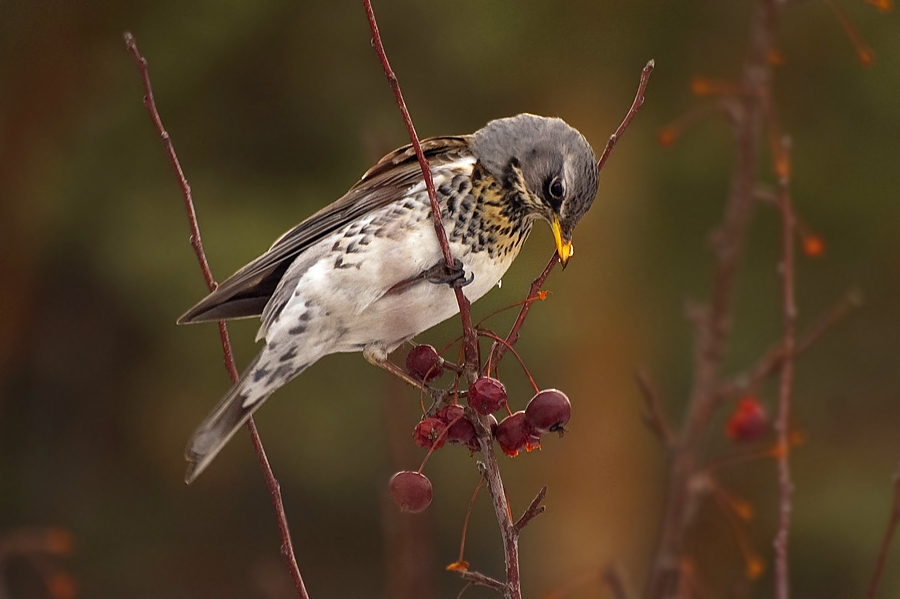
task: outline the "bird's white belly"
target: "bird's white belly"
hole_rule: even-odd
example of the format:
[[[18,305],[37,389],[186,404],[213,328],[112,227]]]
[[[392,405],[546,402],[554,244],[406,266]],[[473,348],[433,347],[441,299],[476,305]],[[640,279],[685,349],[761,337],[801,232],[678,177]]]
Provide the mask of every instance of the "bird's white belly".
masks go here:
[[[402,293],[388,294],[372,303],[360,314],[356,325],[348,331],[335,351],[359,351],[361,347],[375,339],[379,340],[389,352],[410,338],[457,314],[459,310],[454,290],[448,284],[437,284],[422,280]],[[475,302],[497,284],[510,265],[514,256],[510,255],[503,260],[488,260],[485,252],[461,257],[467,276],[474,273],[474,280],[462,289],[469,302]]]

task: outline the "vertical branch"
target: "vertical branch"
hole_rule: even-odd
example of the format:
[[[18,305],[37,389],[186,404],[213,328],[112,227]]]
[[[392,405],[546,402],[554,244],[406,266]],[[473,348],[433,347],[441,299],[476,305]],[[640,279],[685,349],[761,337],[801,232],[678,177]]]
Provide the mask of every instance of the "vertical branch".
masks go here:
[[[441,210],[437,199],[430,167],[422,151],[420,143],[400,88],[398,80],[390,65],[383,46],[380,34],[370,0],[363,0],[372,36],[372,44],[395,96],[396,102],[400,110],[421,169],[431,205],[434,226],[443,255],[448,268],[454,268],[454,260],[441,216]],[[477,339],[471,319],[470,304],[461,287],[454,287],[463,327],[464,350],[467,378],[474,379],[478,370],[478,360]]]
[[[794,231],[795,221],[789,189],[790,167],[790,142],[786,137],[782,142],[778,164],[782,165],[779,181],[779,203],[782,214],[783,228],[783,260],[781,266],[783,281],[784,358],[781,367],[778,412],[776,424],[779,451],[777,460],[779,489],[779,518],[778,529],[774,543],[775,555],[775,599],[789,599],[789,587],[788,558],[787,552],[789,527],[792,505],[792,486],[789,463],[790,446],[788,437],[789,433],[790,403],[793,380],[793,372],[795,349],[795,333],[797,313],[795,301]]]
[[[217,284],[212,274],[203,248],[199,226],[193,202],[190,186],[184,174],[169,135],[163,125],[156,106],[150,81],[147,61],[138,51],[134,37],[129,33],[124,33],[125,43],[139,70],[145,95],[144,104],[148,111],[155,127],[161,138],[181,188],[191,232],[191,243],[210,292],[216,290]],[[272,470],[252,416],[246,423],[276,512],[276,517],[282,540],[281,553],[288,568],[298,596],[302,599],[309,599],[294,553],[279,484]],[[219,328],[225,365],[232,382],[236,383],[239,377],[235,364],[225,322],[219,320]]]
[[[699,454],[707,427],[717,404],[717,389],[733,323],[733,308],[739,270],[755,205],[754,191],[759,163],[759,152],[765,112],[771,101],[771,66],[766,58],[772,48],[779,0],[756,0],[750,28],[750,45],[741,76],[741,94],[732,110],[734,142],[736,153],[730,193],[723,219],[713,238],[714,265],[710,295],[706,305],[693,307],[689,314],[696,327],[696,339],[692,390],[682,427],[669,453],[670,467],[668,491],[656,553],[644,596],[651,599],[675,597],[678,591],[685,536],[692,517],[695,499],[691,484],[698,467]]]
[[[493,446],[493,439],[485,418],[479,440],[482,451],[484,467],[483,476],[487,481],[504,544],[504,551],[506,567],[506,581],[504,595],[505,599],[521,599],[518,551],[518,535],[512,520]],[[373,46],[393,91],[421,168],[431,204],[435,230],[448,268],[453,268],[454,261],[443,224],[429,165],[423,154],[416,132],[402,96],[398,80],[391,68],[383,46],[370,0],[363,0],[373,38]],[[466,376],[471,384],[479,369],[477,343],[477,338],[471,319],[469,303],[461,288],[454,287],[463,325]]]

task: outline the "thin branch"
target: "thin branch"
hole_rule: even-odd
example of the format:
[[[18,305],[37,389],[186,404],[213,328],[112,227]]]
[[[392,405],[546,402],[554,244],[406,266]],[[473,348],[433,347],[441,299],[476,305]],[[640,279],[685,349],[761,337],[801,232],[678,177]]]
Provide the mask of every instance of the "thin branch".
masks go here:
[[[533,519],[544,512],[546,508],[542,503],[547,493],[548,487],[544,485],[520,518],[515,522],[514,527],[518,533],[520,531]]]
[[[897,470],[894,476],[894,494],[891,508],[891,512],[888,523],[878,556],[875,569],[867,594],[867,599],[874,599],[879,585],[889,550],[897,528],[900,523],[900,465]]]
[[[535,298],[537,298],[543,284],[559,260],[558,254],[554,253],[544,270],[538,278],[534,280],[513,326],[506,339],[506,344],[494,343],[492,347],[489,362],[494,365],[498,364],[507,350],[507,346],[511,347],[517,342],[520,330]],[[602,169],[611,152],[637,112],[644,103],[646,88],[651,74],[655,66],[655,60],[650,60],[643,68],[635,98],[623,120],[608,141],[598,162],[598,172]]]
[[[662,406],[658,394],[652,386],[644,373],[639,372],[634,375],[639,389],[644,399],[647,410],[644,419],[647,424],[657,435],[667,448],[671,448],[675,442],[675,435],[669,423]]]
[[[194,206],[190,187],[175,152],[169,135],[163,125],[156,106],[150,81],[147,60],[139,53],[134,37],[127,31],[124,36],[127,49],[131,54],[139,70],[144,90],[144,104],[148,111],[155,127],[161,138],[180,185],[191,231],[191,243],[210,292],[217,288],[217,284],[211,272],[202,244],[199,226]],[[252,416],[248,421],[247,426],[260,463],[275,510],[282,541],[281,553],[288,568],[298,596],[302,599],[308,599],[308,595],[294,554],[279,484],[273,473]],[[225,321],[219,321],[219,328],[225,365],[232,382],[236,383],[239,377],[234,361]]]
[[[421,169],[431,205],[434,226],[445,261],[448,268],[454,268],[454,261],[445,229],[442,220],[440,207],[437,198],[430,167],[424,155],[410,115],[402,95],[398,80],[391,67],[384,49],[370,0],[363,0],[372,36],[372,45],[380,61],[387,79],[392,89],[398,106],[400,110]],[[477,338],[472,324],[469,301],[465,296],[461,287],[453,286],[459,308],[463,329],[465,361],[470,381],[476,376],[478,365],[478,357]]]
[[[720,401],[750,392],[762,383],[766,378],[779,370],[786,355],[783,343],[778,343],[772,347],[750,368],[743,373],[734,376],[731,380],[720,385],[717,392]],[[861,305],[862,300],[859,292],[854,290],[848,292],[841,298],[811,327],[796,341],[795,349],[793,355],[795,359],[809,349],[827,333],[853,309]]]
[[[465,570],[459,570],[458,573],[462,579],[473,585],[488,587],[499,593],[504,594],[506,590],[506,584],[478,572]]]
[[[515,322],[506,339],[506,343],[502,344],[495,342],[492,347],[488,362],[496,367],[506,352],[508,347],[512,347],[517,342],[520,330],[528,313],[535,302],[533,300],[538,297],[542,286],[553,269],[559,261],[558,253],[554,252],[545,268],[539,276],[533,281],[526,299],[523,303]]]
[[[483,476],[487,482],[503,540],[506,569],[506,584],[502,585],[502,592],[507,599],[521,599],[519,563],[518,556],[518,537],[510,516],[509,508],[493,446],[493,440],[486,417],[481,418],[478,436],[484,462]],[[453,267],[454,262],[444,228],[429,166],[422,152],[411,118],[404,102],[397,78],[390,66],[381,39],[370,0],[363,0],[373,38],[373,46],[393,91],[408,131],[422,171],[431,204],[435,230],[449,269]],[[454,287],[463,325],[466,374],[470,383],[474,381],[479,367],[477,337],[472,323],[468,301],[459,287]]]
[[[777,421],[775,425],[780,449],[777,459],[779,491],[779,523],[774,543],[775,555],[775,599],[789,599],[790,589],[787,551],[792,503],[793,484],[791,479],[789,462],[790,450],[789,438],[791,397],[793,382],[797,311],[795,295],[795,258],[794,235],[795,223],[789,187],[790,168],[786,165],[779,179],[779,192],[783,226],[783,260],[781,266],[783,285],[784,357],[782,361]],[[781,144],[783,164],[790,165],[790,139],[785,137]]]
[[[618,564],[612,563],[603,570],[602,577],[603,582],[609,587],[615,599],[631,599],[636,596],[626,583],[625,578],[622,572],[621,568]]]
[[[642,70],[639,84],[635,98],[630,108],[625,117],[613,135],[610,137],[598,162],[598,171],[602,170],[609,155],[637,112],[644,103],[644,96],[650,75],[655,67],[655,61],[651,59]]]

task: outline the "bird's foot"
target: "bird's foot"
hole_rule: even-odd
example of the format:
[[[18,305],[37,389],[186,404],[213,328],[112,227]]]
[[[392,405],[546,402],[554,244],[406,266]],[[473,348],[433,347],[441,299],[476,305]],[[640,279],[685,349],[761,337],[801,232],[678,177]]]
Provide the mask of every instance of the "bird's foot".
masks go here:
[[[460,288],[470,284],[474,279],[474,273],[466,273],[462,262],[458,259],[454,259],[453,266],[448,266],[444,260],[430,268],[425,274],[426,280],[434,284],[446,284],[455,288]]]

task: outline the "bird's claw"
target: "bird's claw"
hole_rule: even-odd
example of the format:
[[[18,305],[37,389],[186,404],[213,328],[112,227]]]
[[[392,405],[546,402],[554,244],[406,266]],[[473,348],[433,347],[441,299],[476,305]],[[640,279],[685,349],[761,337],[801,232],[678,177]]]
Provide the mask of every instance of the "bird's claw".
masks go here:
[[[438,264],[431,268],[427,274],[426,280],[434,284],[446,284],[455,288],[460,288],[469,285],[474,279],[474,273],[466,273],[462,262],[458,259],[454,259],[453,266],[448,266],[445,261]]]

